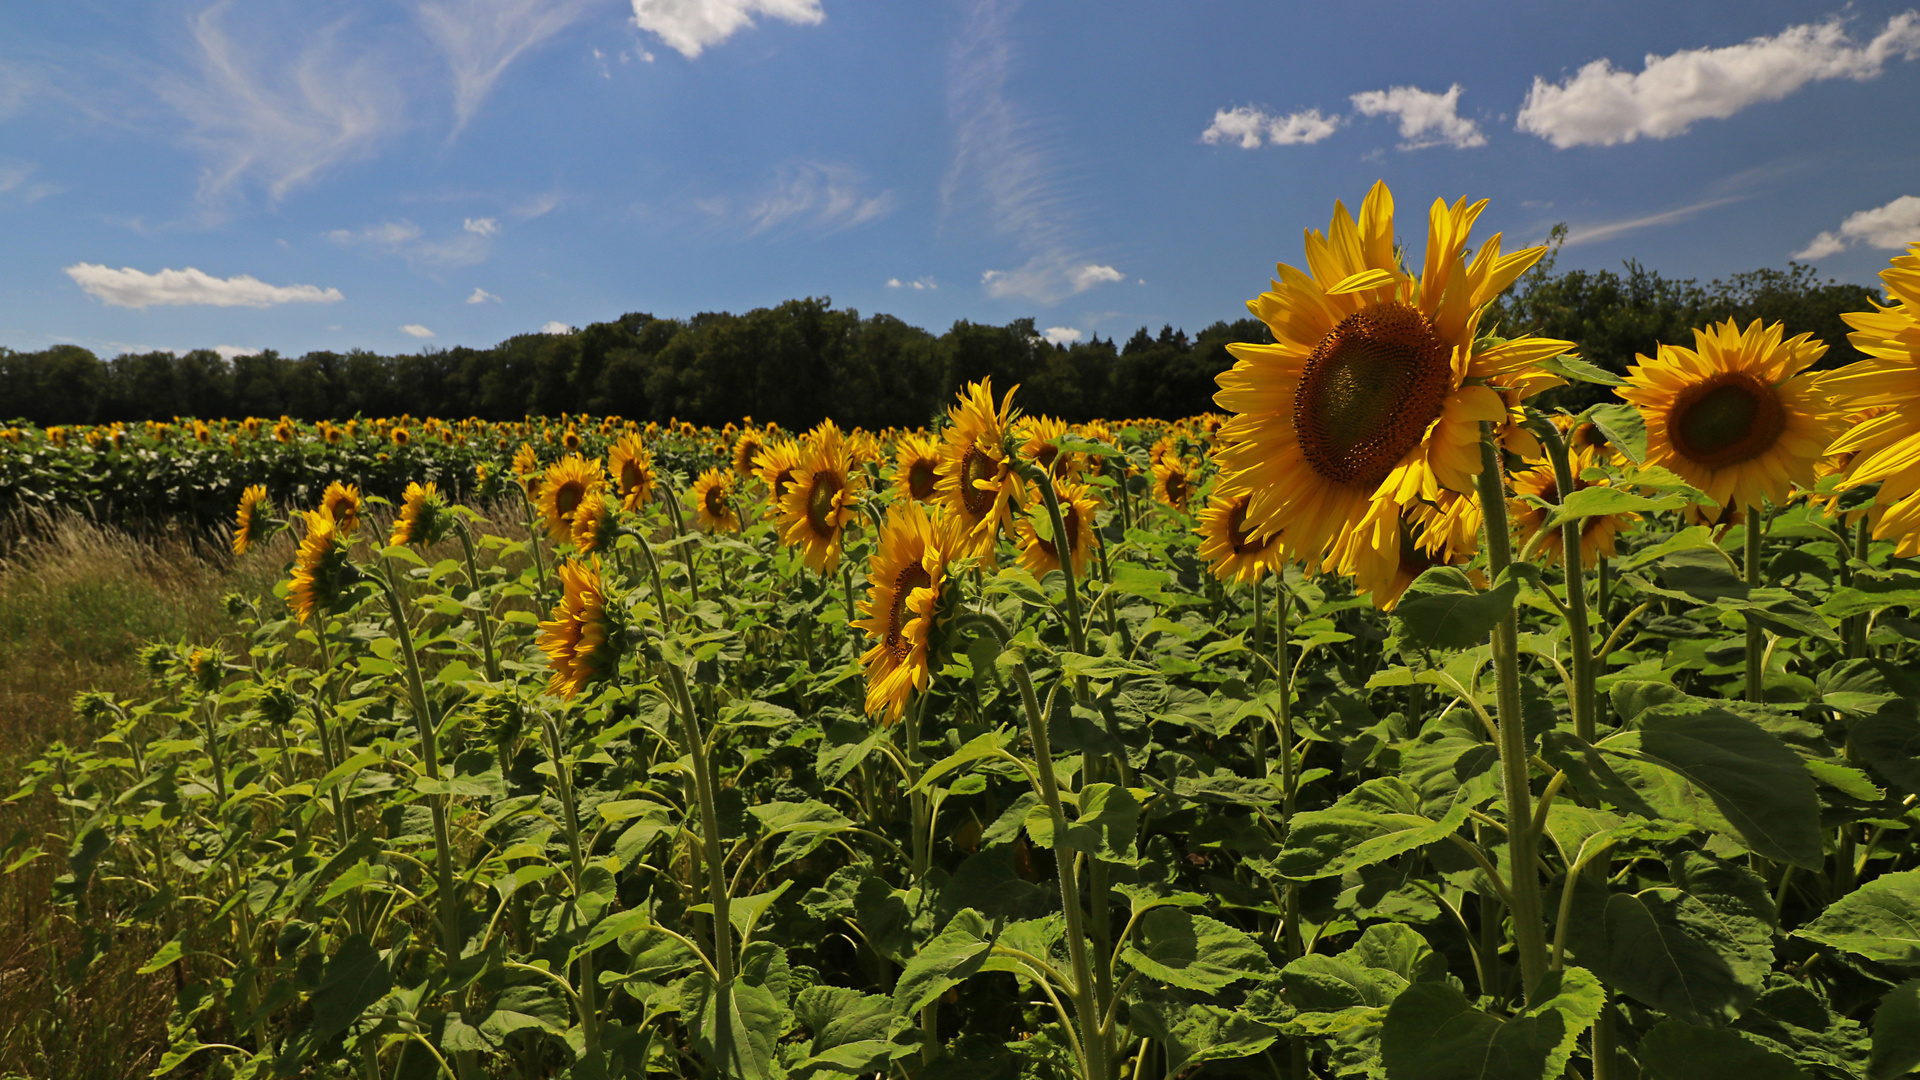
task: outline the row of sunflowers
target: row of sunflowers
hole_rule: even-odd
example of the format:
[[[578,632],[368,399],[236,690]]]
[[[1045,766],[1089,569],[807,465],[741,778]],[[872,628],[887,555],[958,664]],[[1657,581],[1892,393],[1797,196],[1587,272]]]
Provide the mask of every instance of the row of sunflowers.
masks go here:
[[[57,799],[62,827],[12,842],[11,872],[49,874],[53,915],[86,931],[55,980],[74,987],[110,948],[152,950],[143,972],[175,988],[173,1033],[152,1071],[259,1075],[1115,1077],[1550,1077],[1899,1076],[1920,1065],[1920,844],[1920,563],[1920,247],[1884,273],[1889,306],[1850,317],[1866,363],[1821,371],[1822,345],[1774,326],[1708,326],[1616,377],[1578,359],[1576,342],[1500,337],[1483,310],[1542,254],[1469,239],[1483,203],[1434,203],[1423,265],[1403,264],[1385,185],[1306,236],[1306,257],[1251,303],[1275,343],[1236,346],[1211,417],[1076,426],[1020,413],[1017,389],[969,385],[934,431],[650,429],[609,418],[440,426],[486,451],[456,488],[421,475],[388,502],[341,474],[301,492],[246,486],[231,533],[235,558],[288,560],[279,598],[234,597],[239,635],[154,648],[151,699],[79,701],[106,733],[91,747],[52,746],[13,799]],[[1539,393],[1571,380],[1614,385],[1619,399],[1571,416],[1535,408]]]

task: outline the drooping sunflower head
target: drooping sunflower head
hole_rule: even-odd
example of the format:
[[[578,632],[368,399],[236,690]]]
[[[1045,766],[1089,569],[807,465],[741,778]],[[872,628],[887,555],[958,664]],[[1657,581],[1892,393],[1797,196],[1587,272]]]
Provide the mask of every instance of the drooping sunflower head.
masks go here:
[[[768,500],[766,511],[769,517],[778,518],[785,495],[793,483],[793,476],[803,449],[801,445],[790,439],[767,442],[755,459],[755,471],[767,488]]]
[[[732,448],[732,467],[735,474],[742,478],[750,476],[754,473],[756,459],[762,452],[766,445],[763,434],[758,430],[748,426],[739,436]]]
[[[1839,418],[1816,374],[1805,370],[1827,351],[1807,333],[1785,339],[1783,324],[1764,325],[1756,319],[1743,331],[1732,319],[1695,332],[1695,348],[1661,344],[1654,359],[1641,355],[1617,394],[1638,407],[1647,428],[1648,463],[1669,468],[1723,506],[1757,506],[1766,499],[1783,506],[1792,484],[1813,485],[1815,465],[1839,431]]]
[[[354,534],[359,525],[362,508],[362,498],[358,487],[337,480],[330,483],[321,495],[320,508],[334,521],[339,532],[344,536]]]
[[[1269,569],[1278,570],[1281,552],[1277,536],[1255,537],[1246,531],[1246,511],[1250,496],[1244,494],[1230,499],[1214,496],[1199,516],[1200,558],[1207,560],[1216,578],[1244,583],[1257,583]]]
[[[620,435],[609,454],[607,466],[623,510],[636,511],[651,501],[657,480],[651,454],[638,434],[630,432]]]
[[[989,378],[969,385],[960,395],[959,403],[950,409],[941,449],[936,495],[951,517],[968,533],[971,554],[981,555],[990,562],[1001,527],[1011,527],[1013,506],[1018,500],[1020,483],[1007,444],[1013,421],[1013,390],[1009,390],[996,409]]]
[[[806,565],[817,573],[831,574],[837,565],[845,526],[857,511],[857,501],[866,484],[865,472],[854,472],[850,448],[838,428],[830,419],[812,434],[793,473],[793,481],[782,500],[779,527],[784,542],[800,549]]]
[[[1154,498],[1163,504],[1182,513],[1186,513],[1194,495],[1196,482],[1192,463],[1177,454],[1167,453],[1158,458],[1152,466]]]
[[[1083,483],[1055,479],[1054,484],[1064,531],[1064,543],[1071,556],[1075,581],[1085,581],[1094,543],[1095,516],[1101,504]],[[1062,569],[1060,553],[1062,537],[1041,538],[1034,519],[1044,518],[1048,531],[1052,530],[1051,518],[1044,505],[1044,493],[1034,493],[1029,511],[1016,522],[1016,543],[1020,551],[1020,564],[1037,579],[1043,579],[1048,573]]]
[[[283,444],[293,443],[297,436],[297,428],[290,418],[284,416],[274,425],[273,434],[275,440]]]
[[[1848,340],[1869,358],[1847,366],[1823,380],[1846,413],[1885,407],[1886,413],[1864,420],[1842,434],[1826,449],[1829,454],[1850,454],[1841,491],[1879,483],[1873,504],[1879,515],[1871,529],[1875,539],[1895,539],[1897,556],[1904,558],[1920,555],[1920,477],[1910,466],[1920,452],[1920,243],[1915,243],[1879,274],[1890,303],[1871,312],[1850,313],[1842,316],[1853,329]]]
[[[930,501],[935,497],[940,459],[938,444],[929,436],[919,433],[909,433],[899,439],[895,457],[894,490],[901,499],[924,503]]]
[[[571,531],[571,540],[577,552],[582,555],[596,554],[612,543],[617,527],[614,508],[601,490],[595,489],[583,500],[574,513]]]
[[[743,526],[735,504],[736,481],[733,473],[717,468],[704,470],[690,489],[689,495],[695,510],[696,523],[704,530],[710,532],[738,532]]]
[[[1376,608],[1390,612],[1413,581],[1432,567],[1445,565],[1464,566],[1473,562],[1481,516],[1476,497],[1443,490],[1437,503],[1417,502],[1403,506],[1383,497],[1374,501],[1356,529],[1344,536],[1326,561],[1353,575],[1356,591],[1369,595]],[[1471,570],[1468,575],[1484,588],[1485,581]]]
[[[871,646],[862,657],[867,679],[865,712],[887,724],[898,722],[913,693],[927,691],[940,648],[942,624],[951,612],[949,566],[969,541],[953,514],[937,506],[930,511],[917,502],[905,501],[892,505],[870,561],[869,587],[854,625],[865,631]]]
[[[394,521],[389,541],[389,546],[430,546],[441,539],[451,524],[450,513],[432,481],[425,484],[411,481],[405,490],[401,509]]]
[[[522,487],[529,501],[537,501],[542,484],[543,477],[537,453],[529,442],[523,442],[512,457],[511,467],[515,477]]]
[[[1561,493],[1551,463],[1542,463],[1512,475],[1511,481],[1514,497],[1508,500],[1509,516],[1518,543],[1525,548],[1546,525],[1554,511],[1527,501],[1529,496],[1556,507],[1573,492]],[[1582,566],[1594,567],[1600,557],[1613,558],[1616,552],[1615,537],[1641,519],[1641,514],[1627,513],[1591,516],[1583,519],[1580,543]],[[1587,479],[1581,474],[1601,464],[1598,455],[1591,449],[1569,447],[1568,454],[1575,492],[1590,487],[1612,486],[1609,479]],[[1561,528],[1555,526],[1536,544],[1542,562],[1556,566],[1564,560],[1564,541]]]
[[[550,620],[539,623],[538,647],[547,655],[551,671],[547,692],[563,699],[571,699],[590,683],[608,677],[617,667],[619,649],[624,636],[614,609],[610,607],[596,557],[588,563],[568,558],[558,568],[563,587],[563,597],[551,612]]]
[[[1079,455],[1061,452],[1054,442],[1069,431],[1065,422],[1053,417],[1024,417],[1016,427],[1016,434],[1021,443],[1020,458],[1033,462],[1049,473],[1058,476],[1071,476],[1077,474],[1080,468]]]
[[[288,606],[303,625],[317,612],[323,616],[334,610],[342,600],[351,575],[346,546],[334,520],[321,509],[304,513],[305,533],[297,551],[288,589]]]
[[[263,485],[256,484],[244,487],[238,506],[235,528],[232,539],[232,551],[235,556],[243,555],[259,540],[267,525],[267,516],[270,509],[267,488]]]
[[[194,687],[203,693],[210,693],[218,689],[225,672],[225,656],[217,647],[197,646],[185,653],[184,662],[186,672]]]
[[[548,532],[556,544],[570,542],[575,510],[591,496],[597,493],[604,483],[604,476],[597,461],[589,461],[575,453],[561,459],[546,470],[538,500],[538,504]]]
[[[1248,304],[1272,333],[1274,344],[1230,344],[1236,366],[1220,375],[1216,401],[1231,414],[1218,433],[1222,496],[1250,495],[1246,524],[1257,536],[1279,535],[1289,556],[1314,563],[1372,513],[1376,492],[1400,504],[1436,500],[1442,490],[1469,492],[1480,467],[1479,422],[1504,423],[1507,405],[1487,381],[1509,386],[1537,362],[1568,350],[1570,343],[1545,339],[1479,340],[1481,310],[1542,255],[1541,247],[1503,256],[1499,234],[1487,239],[1468,261],[1469,232],[1486,203],[1436,201],[1431,208],[1424,264],[1418,277],[1402,269],[1395,250],[1393,197],[1382,182],[1367,195],[1357,221],[1338,203],[1328,231],[1306,233],[1307,272],[1282,263],[1272,289]]]

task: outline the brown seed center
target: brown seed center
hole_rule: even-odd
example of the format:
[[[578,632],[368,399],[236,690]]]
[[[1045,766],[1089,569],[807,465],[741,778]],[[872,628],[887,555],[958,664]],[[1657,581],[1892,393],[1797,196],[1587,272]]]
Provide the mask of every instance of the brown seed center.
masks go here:
[[[1688,460],[1709,468],[1720,468],[1748,461],[1772,449],[1788,424],[1785,410],[1776,391],[1747,372],[1725,372],[1679,392],[1667,416],[1668,433],[1676,449]]]
[[[913,590],[928,587],[932,584],[931,574],[918,562],[914,562],[903,568],[896,577],[885,642],[888,649],[900,660],[905,660],[910,650],[910,645],[903,637],[905,607]]]
[[[814,474],[812,487],[808,494],[807,519],[810,527],[816,536],[831,536],[838,525],[832,520],[835,510],[835,497],[844,487],[838,476],[830,471],[822,470]]]
[[[1396,303],[1368,308],[1345,318],[1315,349],[1304,368],[1292,415],[1300,447],[1310,466],[1325,480],[1369,490],[1378,487],[1401,457],[1419,445],[1429,424],[1440,415],[1453,378],[1448,351],[1424,315],[1410,306]]]
[[[924,501],[933,494],[937,480],[936,464],[931,460],[922,458],[914,461],[909,468],[908,477],[909,492],[912,498],[918,501]]]
[[[975,481],[991,481],[998,475],[998,463],[974,445],[969,448],[960,468],[960,491],[963,504],[968,515],[974,518],[981,518],[992,508],[995,498],[995,493],[975,487]]]

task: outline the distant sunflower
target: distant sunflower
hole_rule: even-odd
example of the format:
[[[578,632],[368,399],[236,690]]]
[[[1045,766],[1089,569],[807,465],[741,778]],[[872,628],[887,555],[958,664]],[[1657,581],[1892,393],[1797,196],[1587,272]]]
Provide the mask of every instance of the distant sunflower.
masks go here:
[[[1877,482],[1881,485],[1873,504],[1883,510],[1871,533],[1877,539],[1895,539],[1900,558],[1920,554],[1920,469],[1913,464],[1920,458],[1920,243],[1915,243],[1880,275],[1892,305],[1843,316],[1854,329],[1848,340],[1868,356],[1827,377],[1826,384],[1848,412],[1884,407],[1890,411],[1865,421],[1834,440],[1825,452],[1851,455],[1842,491]]]
[[[867,679],[865,711],[889,725],[899,720],[912,694],[929,689],[940,624],[948,614],[941,603],[948,586],[948,565],[969,542],[956,516],[937,507],[931,513],[916,502],[904,501],[891,506],[871,559],[867,597],[859,605],[864,617],[854,622],[873,644],[862,657]]]
[[[769,517],[778,518],[784,497],[793,480],[793,476],[803,449],[801,445],[790,439],[783,439],[776,442],[768,442],[754,460],[755,471],[767,488],[768,498],[766,512]]]
[[[1278,538],[1274,536],[1262,538],[1251,536],[1245,529],[1246,512],[1250,497],[1244,494],[1230,499],[1214,496],[1199,516],[1200,557],[1208,562],[1214,575],[1219,579],[1256,584],[1269,569],[1277,569],[1281,554]]]
[[[939,445],[931,438],[923,434],[911,433],[901,437],[897,445],[893,486],[896,493],[902,499],[925,503],[933,499],[937,488],[939,461]]]
[[[530,443],[523,442],[513,456],[511,464],[512,471],[524,490],[529,500],[534,500],[538,498],[542,480],[540,464],[536,452]]]
[[[238,506],[236,524],[232,540],[232,549],[235,556],[243,555],[257,542],[266,526],[266,520],[268,509],[268,491],[264,485],[255,484],[244,488]]]
[[[288,589],[288,606],[303,625],[317,611],[323,615],[332,610],[339,600],[345,583],[347,567],[347,553],[334,521],[322,510],[304,513],[305,533],[297,551]]]
[[[576,454],[565,457],[547,468],[538,502],[548,533],[556,544],[569,542],[571,531],[575,511],[589,496],[596,493],[605,482],[598,461],[590,462]]]
[[[430,546],[441,538],[449,523],[447,511],[434,483],[410,482],[405,491],[401,510],[394,521],[389,541],[389,546]]]
[[[392,444],[396,447],[403,448],[411,444],[412,438],[409,429],[403,426],[396,426],[391,431],[389,437]]]
[[[1107,424],[1096,420],[1077,426],[1077,433],[1086,441],[1112,445],[1117,445],[1112,432]],[[1084,470],[1093,475],[1103,475],[1106,471],[1108,458],[1097,455],[1085,455]]]
[[[708,532],[738,532],[742,524],[734,503],[735,491],[735,477],[722,469],[706,469],[691,487],[689,493],[695,508],[697,525]]]
[[[657,479],[651,454],[638,434],[630,432],[620,435],[608,455],[607,467],[624,511],[636,511],[651,501]]]
[[[1094,542],[1095,519],[1100,503],[1085,485],[1077,482],[1055,480],[1055,491],[1059,504],[1067,549],[1071,555],[1075,582],[1085,582]],[[1040,539],[1029,517],[1022,516],[1016,524],[1016,543],[1020,550],[1020,564],[1036,578],[1044,578],[1046,574],[1061,569],[1059,546],[1061,538]],[[1044,514],[1043,493],[1035,493],[1033,500],[1035,512]]]
[[[844,529],[857,510],[857,501],[866,486],[865,474],[854,472],[851,450],[837,426],[830,419],[814,432],[793,473],[793,482],[782,501],[779,526],[784,543],[800,548],[806,566],[818,573],[830,575],[838,565]]]
[[[735,474],[743,478],[753,475],[756,459],[764,449],[766,444],[763,434],[755,429],[749,428],[742,431],[732,448],[732,466]]]
[[[1219,429],[1222,496],[1250,495],[1246,524],[1257,536],[1277,535],[1291,558],[1320,562],[1338,541],[1375,515],[1377,494],[1399,505],[1438,499],[1442,491],[1469,492],[1480,469],[1480,422],[1505,422],[1507,405],[1486,382],[1505,384],[1523,371],[1572,347],[1560,340],[1521,338],[1495,344],[1477,341],[1480,312],[1545,252],[1541,247],[1503,256],[1498,234],[1483,242],[1468,263],[1469,231],[1486,204],[1436,201],[1431,208],[1424,266],[1418,276],[1402,271],[1396,250],[1393,199],[1383,182],[1368,193],[1357,221],[1337,202],[1328,234],[1306,233],[1308,273],[1283,264],[1273,288],[1248,305],[1272,332],[1275,344],[1228,344],[1236,366],[1218,376],[1217,403],[1234,415]],[[1372,521],[1369,535],[1398,539],[1400,526],[1384,531]]]
[[[1182,513],[1187,512],[1194,494],[1196,485],[1192,465],[1188,460],[1173,453],[1168,453],[1155,460],[1152,469],[1154,479],[1153,488],[1154,497],[1162,503]]]
[[[558,569],[564,596],[551,612],[550,620],[539,623],[538,647],[547,655],[551,672],[547,692],[563,699],[572,699],[589,683],[610,676],[617,663],[619,628],[611,613],[596,559],[589,563],[571,559],[562,561]]]
[[[337,480],[330,483],[322,494],[320,507],[335,523],[338,531],[343,537],[357,532],[362,508],[362,499],[358,486],[345,484]]]
[[[1554,511],[1533,505],[1518,496],[1533,496],[1555,506],[1563,501],[1551,463],[1542,463],[1512,475],[1511,482],[1515,497],[1508,500],[1509,517],[1519,542],[1524,548],[1545,525]],[[1589,568],[1597,565],[1597,558],[1614,558],[1616,536],[1642,518],[1638,513],[1596,515],[1583,519],[1580,547],[1582,565]],[[1586,480],[1580,474],[1600,463],[1596,451],[1584,448],[1569,448],[1568,455],[1575,491],[1597,486],[1611,486],[1610,479]],[[1562,530],[1556,526],[1537,546],[1546,565],[1557,565],[1565,558]]]
[[[1010,527],[1020,484],[1005,446],[1012,419],[1013,390],[1008,391],[996,410],[989,378],[969,385],[959,396],[959,403],[950,408],[941,451],[936,494],[954,521],[967,534],[969,552],[992,561],[995,542],[1002,527]]]

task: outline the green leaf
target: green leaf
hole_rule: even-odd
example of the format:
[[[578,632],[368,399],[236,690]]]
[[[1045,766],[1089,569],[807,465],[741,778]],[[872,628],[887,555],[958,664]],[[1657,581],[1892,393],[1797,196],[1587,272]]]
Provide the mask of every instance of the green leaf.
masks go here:
[[[366,1009],[382,999],[392,987],[392,976],[386,960],[374,949],[366,936],[356,934],[346,938],[326,964],[320,983],[311,996],[313,1022],[308,1034],[313,1044],[323,1043],[350,1026]]]
[[[1883,875],[1837,900],[1810,924],[1796,931],[1796,935],[1879,962],[1903,965],[1920,965],[1920,870]]]
[[[1653,1080],[1807,1080],[1806,1074],[1789,1059],[1731,1030],[1703,1028],[1671,1019],[1656,1026],[1642,1039],[1638,1056],[1646,1075]]]
[[[911,790],[922,790],[943,776],[973,762],[986,758],[999,756],[1012,741],[1014,733],[1010,727],[984,733],[971,740],[954,753],[930,766]]]
[[[571,1012],[568,1002],[547,983],[522,984],[508,987],[498,995],[490,1012],[478,1025],[479,1032],[497,1042],[515,1031],[528,1030],[544,1031],[562,1037],[570,1026]]]
[[[1176,987],[1211,993],[1244,978],[1253,977],[1270,969],[1264,950],[1247,934],[1216,920],[1175,907],[1161,907],[1150,910],[1141,918],[1137,938],[1122,951],[1125,961],[1146,976]]]
[[[164,969],[180,959],[183,954],[183,945],[176,937],[165,944],[144,964],[137,970],[137,974],[145,975]]]
[[[1609,443],[1636,465],[1643,465],[1647,456],[1647,438],[1644,420],[1639,410],[1630,404],[1610,403],[1595,406],[1582,415],[1605,435]]]
[[[1458,567],[1440,566],[1428,569],[1408,587],[1392,614],[1396,634],[1406,644],[1417,649],[1444,649],[1467,648],[1483,643],[1496,624],[1512,607],[1520,580],[1510,572],[1504,572],[1492,588],[1482,593]]]
[[[1601,367],[1571,354],[1564,354],[1557,357],[1537,361],[1536,366],[1557,374],[1571,381],[1613,386],[1627,385],[1626,381]]]
[[[765,988],[736,980],[722,992],[704,971],[687,977],[680,985],[681,1012],[696,1050],[723,1075],[741,1080],[774,1080],[782,1074],[776,1063],[776,1046],[786,1028],[787,1010],[775,995]]]
[[[1746,602],[1735,609],[1775,634],[1788,638],[1813,637],[1829,641],[1838,641],[1838,635],[1822,616],[1798,597],[1784,589],[1752,589]]]
[[[1166,1076],[1190,1075],[1189,1068],[1204,1062],[1249,1058],[1268,1049],[1279,1035],[1277,1030],[1242,1012],[1211,1004],[1167,1005],[1142,1003],[1132,1006],[1131,1011],[1147,1032],[1160,1043],[1165,1052]]]
[[[1911,700],[1897,699],[1883,703],[1875,713],[1856,722],[1850,731],[1854,749],[1869,766],[1892,784],[1912,794],[1920,794],[1920,711]]]
[[[1282,876],[1299,881],[1338,876],[1441,840],[1458,829],[1467,816],[1467,806],[1457,803],[1437,821],[1420,813],[1421,795],[1399,777],[1380,777],[1361,784],[1328,809],[1295,814],[1276,868]]]
[[[1623,488],[1607,486],[1590,486],[1577,490],[1562,500],[1560,507],[1547,522],[1547,528],[1556,528],[1567,522],[1592,517],[1631,513],[1649,513],[1677,509],[1687,504],[1686,499],[1676,494],[1648,497]]]
[[[852,989],[830,986],[813,986],[799,992],[794,1001],[794,1010],[799,1023],[813,1033],[811,1051],[815,1056],[834,1047],[888,1039],[895,1017],[892,1000],[884,995],[868,994]]]
[[[1745,599],[1751,587],[1735,573],[1724,555],[1716,549],[1702,548],[1687,548],[1670,553],[1660,561],[1660,576],[1663,586],[1705,603],[1725,598]]]
[[[1630,571],[1657,561],[1675,552],[1715,547],[1711,528],[1703,525],[1685,528],[1660,543],[1640,550],[1620,560],[1618,567],[1622,572]]]
[[[1140,812],[1139,804],[1125,787],[1102,783],[1087,785],[1080,793],[1079,816],[1067,825],[1062,836],[1056,837],[1052,818],[1045,804],[1036,804],[1026,818],[1026,832],[1036,845],[1048,849],[1068,848],[1105,861],[1130,862],[1135,858],[1134,847]]]
[[[1289,1002],[1302,1011],[1334,1012],[1357,1007],[1378,1008],[1388,1006],[1409,984],[1409,980],[1391,971],[1379,970],[1351,962],[1346,954],[1339,957],[1311,953],[1289,962],[1280,974]]]
[[[1537,990],[1537,1003],[1511,1019],[1502,1020],[1474,1008],[1461,991],[1445,982],[1419,982],[1410,987],[1394,1000],[1380,1034],[1381,1054],[1388,1080],[1547,1080],[1560,1076],[1580,1035],[1591,1026],[1604,1004],[1605,993],[1599,982],[1583,969],[1574,967],[1550,973]]]
[[[1882,1000],[1874,1015],[1871,1057],[1869,1069],[1870,1080],[1892,1080],[1920,1068],[1920,978],[1897,985]]]
[[[946,991],[979,971],[986,961],[991,950],[991,943],[966,928],[947,931],[926,944],[906,963],[893,992],[894,1009],[902,1015],[913,1015]]]

